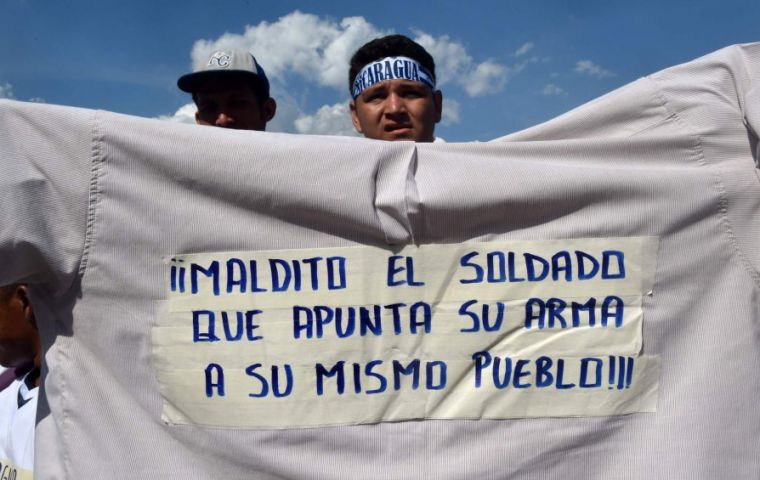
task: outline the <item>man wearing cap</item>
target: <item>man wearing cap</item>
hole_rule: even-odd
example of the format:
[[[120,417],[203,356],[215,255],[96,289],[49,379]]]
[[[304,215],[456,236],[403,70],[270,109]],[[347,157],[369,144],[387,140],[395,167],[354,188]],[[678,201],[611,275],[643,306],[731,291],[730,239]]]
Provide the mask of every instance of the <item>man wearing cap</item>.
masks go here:
[[[206,62],[198,69],[179,78],[177,84],[180,89],[191,94],[197,108],[195,119],[198,124],[228,128],[263,131],[267,122],[274,117],[276,110],[276,101],[270,97],[268,80],[264,71],[252,54],[244,50],[232,49],[212,53]]]
[[[435,66],[433,58],[421,45],[402,35],[391,35],[370,41],[355,52],[350,61],[349,84],[352,100],[349,104],[354,127],[367,138],[383,140],[410,140],[418,142],[433,142],[435,126],[441,119],[442,109],[442,92],[436,89]]]

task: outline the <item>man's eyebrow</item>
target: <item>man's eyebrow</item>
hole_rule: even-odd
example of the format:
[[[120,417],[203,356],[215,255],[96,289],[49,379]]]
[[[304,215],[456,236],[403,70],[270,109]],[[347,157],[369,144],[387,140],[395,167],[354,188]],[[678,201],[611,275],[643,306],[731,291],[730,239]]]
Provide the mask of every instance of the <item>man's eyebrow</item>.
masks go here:
[[[364,90],[362,93],[368,92],[370,93],[374,93],[384,91],[388,90],[387,89],[387,85],[382,82],[371,86]]]
[[[429,89],[427,86],[421,83],[417,82],[407,82],[409,83],[405,83],[399,84],[397,88],[402,89],[412,89],[416,90]]]

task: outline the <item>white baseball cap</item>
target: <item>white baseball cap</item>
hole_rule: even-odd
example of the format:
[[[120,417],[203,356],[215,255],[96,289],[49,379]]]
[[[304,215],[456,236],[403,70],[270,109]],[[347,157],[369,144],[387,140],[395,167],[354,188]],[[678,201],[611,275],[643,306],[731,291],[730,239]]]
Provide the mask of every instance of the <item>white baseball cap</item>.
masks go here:
[[[192,93],[199,89],[212,78],[226,77],[233,78],[242,78],[251,82],[257,94],[261,95],[261,101],[269,97],[269,82],[263,69],[257,62],[255,58],[250,52],[240,49],[231,49],[213,52],[202,66],[191,73],[181,76],[177,82],[178,87],[185,92]]]

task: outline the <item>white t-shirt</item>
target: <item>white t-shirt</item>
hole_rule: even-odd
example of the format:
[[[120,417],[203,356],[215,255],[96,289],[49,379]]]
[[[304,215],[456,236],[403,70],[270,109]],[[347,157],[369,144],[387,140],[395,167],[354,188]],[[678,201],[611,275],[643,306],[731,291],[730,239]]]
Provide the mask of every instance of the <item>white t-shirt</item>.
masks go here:
[[[29,388],[24,381],[26,376],[14,381],[7,387],[0,392],[0,478],[32,479],[34,462],[34,439],[37,405],[38,387]]]

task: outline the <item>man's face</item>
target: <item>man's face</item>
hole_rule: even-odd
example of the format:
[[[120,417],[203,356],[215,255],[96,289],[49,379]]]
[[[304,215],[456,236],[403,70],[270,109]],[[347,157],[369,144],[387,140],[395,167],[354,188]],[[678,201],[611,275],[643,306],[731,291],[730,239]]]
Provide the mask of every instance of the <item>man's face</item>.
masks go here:
[[[276,108],[274,100],[270,98],[261,102],[248,84],[243,81],[226,79],[214,79],[195,92],[194,97],[197,108],[195,118],[197,124],[215,126],[227,128],[264,131],[267,122],[273,118]]]
[[[25,286],[16,286],[9,295],[0,294],[0,365],[10,368],[19,367],[33,362],[40,349],[38,332],[34,324],[34,319],[32,309],[27,299]]]
[[[440,91],[432,91],[423,83],[406,80],[388,80],[373,85],[366,89],[350,104],[352,120],[356,130],[368,138],[383,140],[410,140],[420,142],[433,142],[435,124],[440,121],[442,109],[442,95]]]

